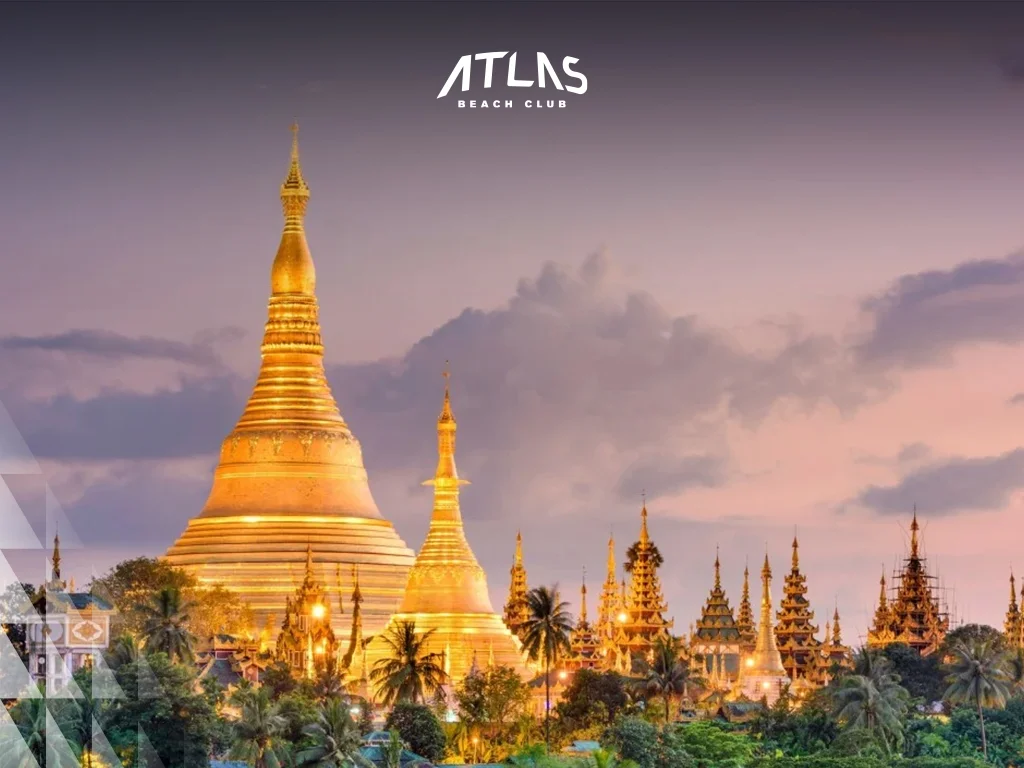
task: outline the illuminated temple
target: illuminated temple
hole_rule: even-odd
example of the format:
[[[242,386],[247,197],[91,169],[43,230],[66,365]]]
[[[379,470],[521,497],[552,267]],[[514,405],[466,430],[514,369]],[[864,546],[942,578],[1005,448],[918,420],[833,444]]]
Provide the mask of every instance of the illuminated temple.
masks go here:
[[[354,574],[342,584],[341,573],[358,564],[363,628],[369,635],[381,629],[398,606],[415,556],[378,509],[370,490],[359,443],[343,419],[326,380],[315,286],[315,272],[303,226],[309,192],[300,168],[295,125],[289,172],[280,192],[285,222],[271,274],[271,295],[261,351],[262,362],[254,390],[234,430],[223,441],[210,495],[203,509],[167,553],[169,563],[193,571],[203,583],[221,582],[250,603],[259,621],[286,615],[286,603],[310,572],[323,583],[328,597],[338,602],[353,590]],[[334,632],[344,636],[350,624],[339,612],[330,618]],[[312,550],[313,563],[306,564],[306,551]]]
[[[434,478],[424,483],[433,486],[433,509],[428,534],[409,574],[404,597],[398,612],[392,617],[390,627],[406,622],[414,622],[417,633],[432,632],[427,644],[427,652],[444,654],[446,672],[455,686],[472,670],[494,665],[511,667],[525,677],[530,677],[524,663],[520,643],[492,607],[485,573],[466,540],[460,508],[460,486],[469,482],[458,477],[455,458],[457,424],[452,410],[446,372],[446,384],[442,410],[437,423],[439,460]],[[387,638],[378,635],[367,646],[367,663],[370,669],[388,653]]]

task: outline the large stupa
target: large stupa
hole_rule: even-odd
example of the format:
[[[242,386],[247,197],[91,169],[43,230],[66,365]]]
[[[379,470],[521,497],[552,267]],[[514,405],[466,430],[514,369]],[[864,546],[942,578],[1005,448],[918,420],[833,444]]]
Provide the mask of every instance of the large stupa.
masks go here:
[[[446,373],[446,384],[442,411],[437,422],[439,460],[434,478],[423,483],[433,486],[433,508],[428,534],[409,575],[404,598],[389,627],[405,622],[413,622],[418,635],[432,630],[426,651],[442,654],[450,683],[457,684],[474,669],[483,670],[490,666],[508,666],[525,676],[529,674],[519,642],[492,607],[486,577],[466,539],[460,507],[460,486],[469,482],[458,477],[455,460],[456,421],[452,411]],[[379,634],[367,647],[367,667],[372,670],[376,662],[389,653],[387,638]]]
[[[192,571],[205,583],[222,583],[250,602],[259,622],[284,619],[286,603],[304,577],[308,550],[312,553],[314,572],[338,607],[330,612],[336,633],[349,629],[341,598],[352,593],[353,563],[358,565],[363,627],[367,635],[381,630],[400,603],[414,555],[380,512],[371,494],[360,445],[341,416],[326,379],[315,289],[315,271],[302,223],[310,193],[299,166],[297,126],[293,126],[290,169],[280,191],[285,223],[272,271],[268,317],[261,349],[262,362],[254,390],[235,429],[223,441],[208,501],[165,556],[172,564]]]

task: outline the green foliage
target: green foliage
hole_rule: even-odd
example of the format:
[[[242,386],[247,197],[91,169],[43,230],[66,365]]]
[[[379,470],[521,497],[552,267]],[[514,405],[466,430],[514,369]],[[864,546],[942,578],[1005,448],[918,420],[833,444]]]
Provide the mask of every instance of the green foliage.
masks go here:
[[[950,631],[945,637],[941,651],[936,655],[947,656],[959,645],[965,645],[969,646],[978,643],[986,643],[999,650],[1007,650],[1004,634],[999,630],[988,625],[966,624]]]
[[[346,701],[337,698],[328,700],[319,710],[316,722],[305,729],[311,743],[296,755],[297,766],[309,766],[317,768],[351,768],[355,766],[373,768],[373,764],[362,756],[360,749],[361,739],[356,723],[352,720]]]
[[[386,730],[396,730],[414,753],[433,762],[438,762],[443,759],[446,740],[441,724],[428,706],[403,702],[396,705],[388,716],[385,725]]]
[[[671,728],[659,729],[647,720],[637,717],[620,717],[602,738],[602,745],[613,750],[624,760],[634,761],[640,768],[690,768],[692,762]]]
[[[314,698],[306,692],[299,690],[295,690],[277,699],[277,712],[284,720],[280,734],[283,740],[297,746],[302,746],[305,742],[305,730],[318,720],[319,709]]]
[[[677,744],[697,765],[709,768],[744,768],[752,757],[755,751],[753,742],[746,735],[728,731],[719,725],[709,721],[700,721],[676,727],[674,735]]]
[[[990,637],[986,639],[967,640],[953,644],[950,648],[952,659],[950,666],[949,686],[945,695],[946,699],[955,704],[969,704],[974,706],[978,716],[983,756],[988,760],[988,744],[983,712],[984,707],[1003,709],[1008,701],[1012,682],[1007,656],[1002,639],[996,640]]]
[[[423,703],[440,689],[446,677],[443,667],[443,654],[428,651],[428,642],[434,630],[417,634],[414,622],[405,621],[391,627],[381,636],[387,648],[387,655],[376,661],[369,677],[376,687],[379,699],[387,706],[400,702]]]
[[[455,691],[461,719],[470,726],[479,729],[482,736],[492,743],[504,743],[509,739],[514,722],[528,710],[530,702],[530,689],[516,671],[508,667],[498,666],[471,675],[465,678]]]
[[[188,629],[189,611],[194,607],[192,603],[186,602],[180,589],[173,587],[168,587],[161,590],[146,604],[138,604],[137,609],[144,618],[142,630],[147,652],[163,652],[173,660],[188,662],[193,661],[193,647],[195,638]]]
[[[217,727],[216,713],[205,695],[194,692],[194,673],[190,668],[172,664],[165,654],[158,653],[124,665],[116,671],[116,680],[125,694],[125,699],[118,699],[108,714],[108,740],[128,766],[141,766],[146,758],[139,753],[137,733],[142,730],[163,765],[184,768],[206,768]]]
[[[904,644],[891,644],[881,652],[892,666],[892,672],[899,677],[899,682],[908,692],[911,698],[920,700],[927,704],[941,700],[946,688],[945,675],[939,654],[932,654],[928,656],[922,656],[915,650]]]
[[[621,676],[612,671],[600,672],[584,669],[575,672],[555,709],[561,724],[570,730],[580,730],[597,725],[606,726],[614,722],[619,713],[625,710],[628,704],[628,699]]]
[[[636,541],[627,549],[626,556],[626,560],[624,564],[624,569],[626,573],[632,573],[633,567],[638,555],[640,542]],[[650,544],[650,556],[652,564],[655,569],[661,568],[664,562],[664,558],[655,544]]]
[[[750,732],[753,737],[760,741],[765,752],[771,754],[778,752],[790,756],[803,756],[817,753],[827,749],[838,736],[839,727],[817,700],[813,699],[798,709],[793,707],[789,696],[784,694],[771,708],[763,712],[751,723]]]
[[[760,757],[749,762],[747,768],[985,768],[985,763],[971,758],[936,758],[926,757],[903,759],[864,757],[839,757],[822,755],[807,757],[784,757],[780,758]]]

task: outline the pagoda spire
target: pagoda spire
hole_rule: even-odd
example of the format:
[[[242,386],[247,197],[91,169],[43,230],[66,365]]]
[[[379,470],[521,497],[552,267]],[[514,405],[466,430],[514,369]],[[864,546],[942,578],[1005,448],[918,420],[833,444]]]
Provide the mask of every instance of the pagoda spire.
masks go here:
[[[61,575],[61,560],[60,547],[59,530],[57,530],[54,537],[52,559],[52,569],[51,580],[53,584],[59,588],[62,584]]]
[[[521,532],[517,532],[514,559],[513,565],[510,572],[510,580],[509,595],[504,608],[503,620],[507,627],[522,640],[525,624],[529,617],[529,609],[527,597],[528,591],[527,573],[524,564]]]
[[[716,557],[714,563],[714,585],[706,600],[695,630],[691,628],[690,647],[691,655],[705,658],[705,672],[713,673],[715,669],[707,667],[707,662],[713,659],[723,662],[723,656],[737,657],[741,655],[741,638],[731,606],[721,584],[719,551],[716,546]],[[725,672],[723,668],[718,670],[719,676]]]
[[[913,517],[911,527],[911,558],[915,558],[919,557],[919,526],[916,511],[916,503],[913,508]]]
[[[720,569],[719,548],[716,544],[716,556],[714,564],[714,590],[721,590],[721,576]]]
[[[673,622],[664,618],[666,607],[657,570],[660,565],[660,556],[650,537],[648,529],[648,514],[646,506],[646,496],[644,492],[641,513],[641,528],[639,541],[634,545],[635,554],[629,570],[630,580],[628,595],[622,601],[628,618],[622,625],[623,637],[619,645],[631,655],[648,653],[658,637],[667,637]]]
[[[803,680],[814,683],[820,643],[816,636],[819,628],[812,623],[814,616],[806,596],[807,591],[806,576],[800,571],[798,539],[795,535],[792,544],[792,567],[784,582],[783,594],[777,616],[778,623],[775,632],[785,668],[792,681]]]
[[[581,584],[581,604],[579,617],[578,621],[581,626],[587,625],[587,609],[586,598],[587,594],[586,579],[586,569],[584,566]]]
[[[354,678],[352,665],[356,658],[356,653],[362,651],[364,647],[361,606],[363,599],[359,584],[358,566],[354,562],[351,569],[353,588],[351,596],[352,612],[351,630],[348,648],[342,663],[343,669],[348,670],[350,679]],[[367,670],[363,667],[360,671],[360,678],[364,678],[367,674]]]
[[[650,540],[648,529],[648,512],[646,506],[646,492],[642,491],[642,498],[641,523],[640,542],[643,546],[649,544]]]
[[[438,463],[434,478],[424,482],[424,485],[432,485],[434,489],[434,507],[432,517],[432,522],[456,525],[461,529],[462,521],[459,503],[459,487],[470,482],[459,478],[455,462],[455,456],[457,424],[452,409],[449,387],[450,371],[446,360],[443,376],[445,381],[443,405],[437,423],[438,451]]]
[[[1021,645],[1022,623],[1022,614],[1017,602],[1017,597],[1015,577],[1011,568],[1010,579],[1010,599],[1008,608],[1005,619],[1004,628],[1007,644],[1012,648],[1019,648]]]
[[[755,700],[765,696],[770,704],[777,700],[783,686],[790,683],[778,648],[772,623],[772,604],[770,588],[772,574],[767,553],[766,553],[761,573],[762,581],[762,592],[759,624],[755,650],[744,666],[743,673],[743,689],[748,697]]]
[[[754,649],[756,642],[756,633],[750,596],[749,581],[749,567],[745,565],[741,600],[738,610],[736,624],[740,634],[740,647],[741,653],[749,653]]]

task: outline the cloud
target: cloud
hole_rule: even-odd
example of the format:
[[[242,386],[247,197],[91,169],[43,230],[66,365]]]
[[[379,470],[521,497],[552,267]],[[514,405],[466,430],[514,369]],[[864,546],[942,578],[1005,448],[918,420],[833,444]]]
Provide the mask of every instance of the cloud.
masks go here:
[[[634,501],[642,490],[652,499],[667,495],[675,495],[690,488],[701,487],[708,488],[717,487],[726,481],[726,461],[719,457],[707,455],[679,456],[650,456],[639,460],[626,469],[621,478],[618,487],[618,497],[624,500]]]
[[[949,363],[956,348],[966,344],[991,342],[1014,345],[1024,340],[1024,256],[1014,255],[1004,259],[967,262],[947,271],[930,271],[901,277],[885,292],[864,301],[862,307],[873,321],[873,329],[869,337],[854,348],[858,362],[870,368],[915,367]]]
[[[884,515],[905,515],[916,505],[931,516],[941,517],[967,512],[1002,509],[1008,504],[1014,492],[1024,487],[1024,449],[1017,449],[995,457],[973,458],[955,458],[914,470],[893,486],[870,486],[857,495],[856,503]]]
[[[1015,395],[1008,399],[1008,405],[1019,405],[1024,404],[1024,392]]]
[[[76,329],[57,334],[36,337],[10,336],[0,338],[0,349],[9,351],[32,350],[82,355],[99,358],[109,361],[121,361],[127,359],[143,359],[166,360],[203,367],[219,367],[222,361],[213,346],[218,342],[234,340],[244,333],[239,329],[227,328],[205,333],[190,343],[147,336],[134,338],[106,331]]]

